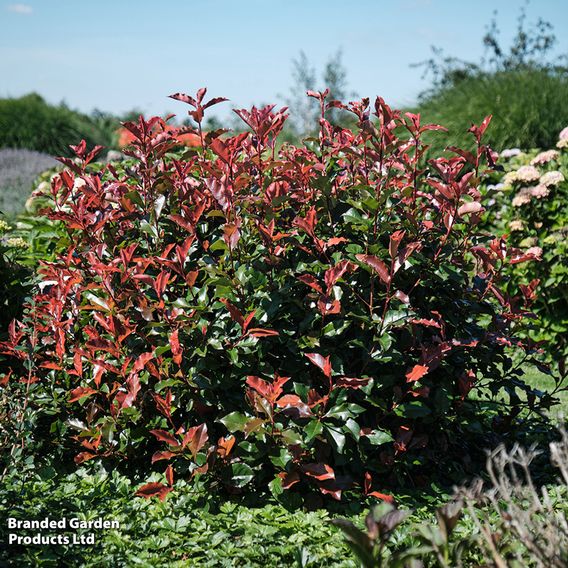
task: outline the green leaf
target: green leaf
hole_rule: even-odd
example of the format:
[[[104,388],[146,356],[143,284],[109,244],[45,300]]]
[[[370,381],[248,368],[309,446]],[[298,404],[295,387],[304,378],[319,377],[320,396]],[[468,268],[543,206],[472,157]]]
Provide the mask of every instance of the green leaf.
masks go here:
[[[392,442],[394,439],[390,432],[385,431],[381,430],[373,430],[370,434],[365,437],[372,445],[379,445],[387,443]]]
[[[144,220],[140,222],[140,230],[145,233],[150,235],[156,239],[158,239],[158,233],[155,226],[151,225],[148,221]]]
[[[338,419],[344,421],[349,418],[353,418],[364,411],[365,409],[359,405],[352,403],[342,403],[334,407],[324,415],[324,418],[333,418]]]
[[[242,487],[249,483],[253,479],[254,475],[253,471],[249,465],[242,463],[233,463],[231,466],[231,476],[232,484],[237,487]]]
[[[304,431],[306,435],[306,443],[310,442],[317,436],[321,434],[323,430],[323,426],[321,422],[317,420],[311,420],[305,428]]]
[[[431,409],[422,402],[420,401],[414,401],[402,404],[397,407],[396,412],[399,416],[403,416],[409,418],[422,418],[431,414]]]
[[[227,415],[219,421],[232,433],[238,431],[244,431],[246,425],[250,418],[250,417],[236,411]]]
[[[282,483],[282,479],[279,477],[275,477],[268,485],[269,488],[271,492],[274,497],[277,497],[283,493]]]
[[[125,197],[140,207],[144,208],[144,203],[142,198],[139,192],[137,191],[131,191],[127,193],[126,192]]]
[[[338,453],[342,453],[345,445],[346,437],[342,432],[326,425],[326,432],[329,436],[333,442],[336,448]]]

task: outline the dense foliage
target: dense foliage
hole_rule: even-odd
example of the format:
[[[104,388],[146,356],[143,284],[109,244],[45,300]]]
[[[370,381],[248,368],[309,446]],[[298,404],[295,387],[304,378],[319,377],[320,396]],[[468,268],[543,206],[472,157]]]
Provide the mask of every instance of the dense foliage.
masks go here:
[[[467,141],[463,133],[471,122],[480,120],[489,113],[493,114],[492,127],[488,133],[488,142],[495,148],[519,147],[525,149],[554,146],[556,133],[568,122],[568,110],[564,102],[568,96],[568,76],[565,74],[557,75],[544,70],[518,70],[501,72],[464,79],[454,86],[442,90],[420,104],[416,112],[420,112],[425,119],[442,122],[449,130],[448,141],[454,145],[462,145]],[[443,148],[443,143],[432,140],[433,147],[440,152]]]
[[[69,144],[77,144],[81,139],[85,139],[89,145],[102,144],[109,147],[113,140],[113,131],[117,125],[109,125],[108,121],[103,121],[74,111],[63,105],[54,106],[49,104],[39,95],[33,93],[22,97],[0,99],[0,148],[17,148],[33,150],[51,155],[70,155]]]
[[[550,445],[552,462],[562,475],[557,486],[540,487],[531,471],[536,452],[514,448],[509,451],[501,448],[492,453],[486,466],[491,485],[483,486],[479,481],[448,496],[433,488],[405,492],[397,496],[397,509],[388,503],[373,507],[367,516],[361,512],[368,507],[359,502],[341,506],[341,510],[293,511],[273,501],[260,505],[252,499],[231,499],[182,481],[165,501],[132,499],[133,481],[119,473],[83,467],[73,474],[59,475],[50,466],[35,470],[22,481],[21,471],[4,476],[0,492],[0,516],[21,521],[66,519],[69,526],[72,522],[113,521],[119,525],[109,528],[60,528],[53,530],[9,529],[6,522],[0,524],[0,539],[5,544],[15,537],[22,539],[0,548],[0,561],[3,566],[156,566],[167,553],[167,566],[294,566],[298,568],[334,567],[453,568],[464,566],[540,566],[564,568],[568,552],[568,535],[564,527],[567,519],[568,448],[566,435],[562,434],[560,440]],[[80,547],[67,542],[74,537],[95,540]],[[44,538],[42,545],[29,544],[30,540]]]
[[[51,180],[49,218],[64,227],[66,250],[52,262],[42,262],[39,287],[22,321],[12,323],[9,340],[0,345],[12,369],[1,379],[6,388],[21,386],[26,408],[40,410],[35,438],[48,437],[49,451],[71,447],[77,463],[100,458],[119,467],[150,465],[165,471],[165,480],[140,487],[138,495],[166,497],[177,477],[204,479],[231,492],[269,487],[276,496],[291,488],[306,496],[311,488],[337,499],[352,488],[389,500],[375,488],[399,481],[420,485],[432,472],[451,479],[448,460],[461,459],[461,467],[470,467],[473,453],[516,428],[523,409],[533,410],[552,401],[523,383],[521,369],[511,367],[511,351],[525,347],[514,335],[534,297],[510,280],[505,294],[499,284],[503,267],[539,260],[538,251],[515,248],[504,239],[476,230],[483,208],[478,186],[495,156],[481,140],[491,117],[471,129],[474,151],[454,150],[455,156],[424,161],[423,134],[443,127],[422,124],[418,115],[394,111],[379,98],[370,109],[368,99],[355,103],[326,102],[327,93],[310,93],[321,105],[320,135],[302,147],[284,146],[276,153],[276,139],[286,120],[285,108],[275,112],[273,106],[236,111],[251,130],[232,137],[200,129],[205,109],[224,99],[204,100],[204,88],[194,97],[178,94],[173,98],[189,104],[203,147],[173,154],[176,141],[159,117],[126,124],[136,139],[127,153],[134,159],[121,165],[90,166],[98,148],[89,151],[84,142],[73,148],[78,159],[62,159],[68,169]],[[339,107],[357,117],[355,133],[328,123],[325,110]],[[494,400],[490,411],[482,397]]]
[[[490,112],[493,116],[492,126],[486,140],[493,148],[519,147],[525,149],[551,147],[555,142],[555,134],[568,123],[568,112],[564,103],[568,94],[568,68],[566,55],[554,56],[554,49],[557,43],[552,24],[541,19],[527,25],[525,8],[521,8],[516,33],[508,47],[501,42],[497,19],[493,19],[483,39],[486,55],[479,61],[465,61],[444,53],[441,49],[433,47],[433,56],[420,64],[432,78],[432,87],[421,94],[418,110],[426,120],[443,123],[450,131],[446,142],[459,146],[466,143],[465,130],[472,122],[479,121]],[[433,147],[438,153],[445,146],[433,139]]]
[[[0,217],[0,280],[1,284],[0,289],[0,338],[5,339],[9,323],[16,317],[20,317],[23,304],[30,287],[28,282],[31,276],[30,271],[21,264],[22,254],[27,247],[26,241],[12,233],[13,227]]]
[[[533,338],[546,341],[545,348],[552,358],[562,362],[568,355],[568,249],[568,128],[562,131],[555,148],[542,151],[521,152],[518,148],[504,151],[500,161],[505,168],[505,173],[493,176],[493,183],[489,184],[485,194],[494,201],[486,219],[500,232],[510,234],[510,241],[518,247],[538,247],[542,252],[542,261],[532,266],[530,270],[520,265],[513,268],[513,275],[529,280],[530,293],[535,293],[534,311],[540,319],[527,330]],[[565,374],[564,364],[559,369]]]

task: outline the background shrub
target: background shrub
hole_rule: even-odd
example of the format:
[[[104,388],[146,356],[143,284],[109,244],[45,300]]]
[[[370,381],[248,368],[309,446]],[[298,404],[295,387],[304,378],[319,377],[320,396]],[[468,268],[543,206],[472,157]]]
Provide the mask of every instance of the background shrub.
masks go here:
[[[568,109],[565,103],[568,96],[568,75],[557,74],[541,69],[519,69],[469,77],[436,93],[422,102],[418,109],[424,120],[444,124],[450,132],[444,143],[461,147],[467,143],[466,132],[471,123],[477,123],[488,114],[493,114],[492,126],[487,136],[487,142],[497,149],[516,147],[524,149],[552,147],[556,141],[556,135],[568,122]],[[440,151],[444,148],[440,140],[432,139],[433,151]]]
[[[81,139],[85,139],[91,146],[98,144],[111,146],[113,142],[114,130],[118,124],[109,129],[109,122],[105,120],[96,120],[86,115],[76,112],[62,105],[56,106],[48,104],[37,94],[33,93],[19,98],[0,99],[0,148],[21,148],[33,150],[55,156],[71,156],[69,145],[78,143]]]
[[[568,122],[568,110],[563,102],[568,94],[568,71],[566,55],[553,56],[557,41],[552,24],[541,19],[527,25],[525,7],[519,13],[517,31],[509,46],[502,45],[496,15],[492,20],[483,39],[486,54],[479,62],[466,61],[444,54],[441,49],[433,47],[433,56],[420,64],[432,78],[432,87],[421,94],[418,109],[426,120],[443,124],[451,131],[443,142],[462,147],[467,141],[465,133],[470,124],[479,122],[486,115],[493,114],[492,126],[485,140],[497,150],[509,147],[519,147],[523,149],[551,147],[556,141],[555,136]],[[441,140],[432,139],[434,153],[444,149]]]
[[[541,395],[522,382],[522,370],[511,366],[511,351],[524,346],[514,335],[532,301],[519,291],[504,296],[499,284],[502,266],[538,260],[539,254],[509,246],[505,239],[475,230],[483,208],[478,185],[494,155],[480,140],[491,119],[472,129],[475,148],[425,163],[422,134],[442,127],[421,124],[418,116],[392,110],[382,101],[325,105],[326,93],[309,93],[321,103],[320,137],[303,147],[284,146],[276,153],[276,139],[287,117],[272,106],[236,111],[251,130],[230,138],[213,131],[204,136],[204,147],[174,154],[175,140],[159,117],[125,124],[136,138],[128,152],[133,162],[91,168],[97,149],[89,152],[84,142],[74,147],[79,161],[62,159],[69,168],[51,181],[49,218],[64,225],[69,249],[40,268],[41,283],[21,323],[14,324],[1,350],[11,358],[12,372],[3,382],[25,381],[29,406],[41,410],[51,444],[74,452],[76,464],[98,458],[122,468],[168,463],[163,481],[147,483],[137,494],[165,498],[177,476],[207,479],[230,492],[269,487],[276,496],[293,487],[340,499],[344,491],[357,490],[389,500],[373,487],[398,482],[422,484],[434,473],[446,481],[470,467],[477,451],[503,433],[515,432],[523,409],[539,411]],[[204,110],[224,99],[204,101],[204,88],[194,98],[178,93],[174,98],[189,104],[200,135]],[[324,116],[329,106],[353,113],[359,125],[356,132],[331,125]],[[368,120],[372,109],[378,128]]]

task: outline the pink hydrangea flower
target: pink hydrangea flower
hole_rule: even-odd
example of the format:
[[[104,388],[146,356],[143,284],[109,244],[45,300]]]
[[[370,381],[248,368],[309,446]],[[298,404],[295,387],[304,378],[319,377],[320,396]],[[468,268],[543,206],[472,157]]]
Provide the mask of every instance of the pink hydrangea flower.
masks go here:
[[[540,185],[551,186],[555,186],[564,181],[564,175],[559,171],[549,171],[544,174],[540,179]]]
[[[531,196],[535,197],[539,199],[549,196],[550,190],[544,185],[539,184],[539,185],[530,188],[530,192]]]
[[[548,150],[540,153],[534,158],[531,160],[530,164],[534,166],[543,165],[551,161],[556,160],[559,156],[559,152],[556,150]]]
[[[530,165],[526,165],[520,167],[517,171],[516,179],[519,181],[528,182],[532,182],[536,181],[540,178],[540,174],[538,170],[534,166]]]

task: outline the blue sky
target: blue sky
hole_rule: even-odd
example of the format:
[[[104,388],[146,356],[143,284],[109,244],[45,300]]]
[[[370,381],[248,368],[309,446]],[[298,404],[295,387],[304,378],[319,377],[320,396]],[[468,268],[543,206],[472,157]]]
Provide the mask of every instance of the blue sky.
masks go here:
[[[65,101],[72,107],[89,112],[94,108],[120,113],[136,107],[149,114],[184,113],[183,105],[167,99],[167,95],[179,91],[191,93],[206,85],[211,95],[229,97],[232,103],[219,113],[223,116],[231,106],[242,107],[268,102],[283,103],[278,94],[287,94],[291,84],[291,60],[303,49],[316,69],[321,70],[329,57],[341,47],[350,89],[362,96],[380,95],[393,105],[411,104],[427,83],[421,80],[421,71],[408,66],[429,56],[432,43],[443,48],[449,54],[476,61],[483,53],[481,38],[496,6],[504,44],[513,36],[519,11],[525,0],[477,0],[473,2],[453,0],[205,0],[97,0],[82,2],[75,0],[24,0],[20,2],[0,2],[0,97],[18,96],[35,90],[51,102]],[[554,24],[558,40],[557,52],[568,52],[568,38],[563,33],[568,23],[568,0],[533,0],[527,10],[529,22],[540,16]]]

